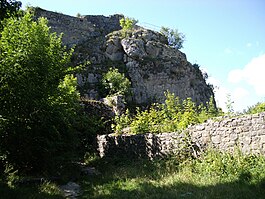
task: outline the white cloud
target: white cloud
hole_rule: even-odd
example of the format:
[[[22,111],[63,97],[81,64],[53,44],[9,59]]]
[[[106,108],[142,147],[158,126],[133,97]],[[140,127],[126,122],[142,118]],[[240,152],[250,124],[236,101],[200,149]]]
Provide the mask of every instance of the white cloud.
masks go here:
[[[228,81],[231,83],[238,83],[242,80],[243,76],[243,71],[239,69],[235,69],[235,70],[230,71],[228,75]]]
[[[247,97],[249,95],[249,91],[248,91],[245,89],[241,87],[238,87],[233,90],[233,94],[232,95],[233,99],[238,100],[242,100],[242,98]]]
[[[228,75],[228,81],[232,83],[240,83],[238,82],[243,81],[245,82],[253,87],[255,91],[258,96],[265,96],[265,54],[262,55],[253,59],[242,69],[237,69],[230,71],[230,73]]]
[[[222,110],[226,111],[226,107],[227,95],[230,93],[228,89],[224,87],[218,79],[211,77],[209,77],[207,81],[209,83],[213,85],[214,86],[215,98],[218,107],[222,108]]]

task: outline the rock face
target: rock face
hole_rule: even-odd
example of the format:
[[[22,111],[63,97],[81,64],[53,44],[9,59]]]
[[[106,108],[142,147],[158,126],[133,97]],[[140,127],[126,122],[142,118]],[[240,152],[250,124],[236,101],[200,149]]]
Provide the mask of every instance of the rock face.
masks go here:
[[[115,67],[122,71],[126,71],[126,75],[130,80],[132,84],[132,102],[136,104],[147,104],[155,102],[163,102],[165,98],[163,93],[167,90],[174,93],[182,99],[189,97],[198,104],[207,102],[214,94],[212,88],[206,84],[205,80],[199,68],[188,62],[184,53],[167,45],[167,38],[157,32],[138,27],[133,30],[125,32],[120,30],[119,20],[124,16],[120,15],[114,15],[109,17],[99,16],[83,16],[80,18],[73,17],[40,9],[36,9],[35,14],[37,17],[42,16],[47,17],[52,31],[60,33],[64,32],[63,43],[69,46],[76,44],[75,51],[75,56],[73,60],[73,64],[79,64],[88,61],[91,63],[87,68],[87,70],[77,75],[81,94],[86,97],[94,99],[99,99],[103,97],[99,87],[103,72],[107,72],[110,67]]]

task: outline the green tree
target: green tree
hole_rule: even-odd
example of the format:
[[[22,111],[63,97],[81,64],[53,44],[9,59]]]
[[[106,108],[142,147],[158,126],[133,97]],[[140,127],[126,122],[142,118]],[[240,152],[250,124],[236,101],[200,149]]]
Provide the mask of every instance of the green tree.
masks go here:
[[[176,49],[181,49],[183,46],[184,41],[185,37],[185,35],[177,30],[178,29],[172,30],[174,29],[170,29],[166,27],[161,27],[160,33],[164,35],[168,40],[168,45]]]
[[[128,78],[126,78],[124,74],[120,73],[117,69],[110,68],[110,70],[106,73],[103,76],[102,80],[102,84],[107,93],[107,95],[111,96],[118,95],[125,95],[129,94],[130,90],[131,84]]]
[[[12,16],[16,15],[22,4],[20,1],[8,0],[0,0],[0,21],[1,21],[6,18],[8,18]]]
[[[76,80],[71,73],[75,70],[69,66],[70,60],[73,50],[67,51],[62,45],[61,38],[54,33],[50,33],[46,19],[41,18],[36,22],[33,21],[31,15],[27,13],[22,18],[18,19],[11,18],[7,19],[2,34],[0,41],[0,91],[1,95],[0,100],[0,156],[5,157],[5,161],[14,166],[14,168],[24,171],[50,171],[60,165],[66,154],[72,151],[74,136],[74,131],[72,127],[72,119],[76,112],[79,94],[76,90]]]
[[[132,18],[125,17],[127,18],[122,18],[120,21],[120,25],[122,28],[122,29],[126,31],[126,30],[130,30],[134,28],[133,27],[138,23],[138,21]]]
[[[265,102],[261,103],[263,102],[259,102],[254,105],[248,108],[247,113],[249,114],[253,114],[263,112],[265,112]]]

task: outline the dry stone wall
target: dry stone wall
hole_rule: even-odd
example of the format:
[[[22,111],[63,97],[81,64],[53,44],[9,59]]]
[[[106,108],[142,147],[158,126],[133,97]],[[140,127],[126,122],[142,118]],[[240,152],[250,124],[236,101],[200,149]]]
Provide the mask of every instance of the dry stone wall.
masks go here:
[[[241,149],[245,153],[252,153],[265,155],[265,112],[252,115],[245,115],[240,117],[228,118],[217,118],[198,125],[192,126],[180,133],[173,132],[173,133],[152,134],[134,135],[101,135],[97,137],[98,146],[98,150],[101,157],[108,156],[116,156],[139,157],[150,158],[161,157],[177,153],[181,150],[184,150],[187,143],[190,143],[195,153],[200,151],[208,147],[212,147],[224,151],[233,151],[237,147]],[[187,136],[188,134],[189,141],[187,142]]]

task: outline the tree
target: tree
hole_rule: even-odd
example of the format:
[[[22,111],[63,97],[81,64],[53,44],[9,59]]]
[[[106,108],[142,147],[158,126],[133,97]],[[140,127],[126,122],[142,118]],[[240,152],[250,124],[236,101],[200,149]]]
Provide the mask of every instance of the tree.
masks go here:
[[[265,112],[265,102],[259,102],[254,105],[248,108],[248,111],[247,109],[246,113],[251,114],[259,113],[261,112]]]
[[[120,25],[122,28],[122,29],[126,31],[126,30],[130,30],[134,28],[133,27],[138,23],[138,21],[132,18],[125,17],[127,18],[122,18],[120,21]]]
[[[128,78],[126,78],[124,74],[120,73],[117,69],[110,68],[110,69],[108,72],[104,74],[102,80],[102,84],[107,93],[107,95],[111,96],[118,95],[124,95],[129,94],[131,84]]]
[[[71,73],[75,70],[69,66],[70,60],[73,50],[67,51],[62,45],[61,38],[54,33],[50,34],[46,19],[41,18],[36,22],[33,21],[31,15],[28,13],[19,19],[10,18],[6,20],[0,41],[0,144],[0,156],[5,157],[5,161],[14,166],[16,169],[24,171],[51,171],[59,166],[66,155],[72,150],[74,138],[74,131],[72,127],[72,119],[78,104],[78,99],[79,95],[76,89],[76,80]]]
[[[8,0],[0,0],[0,21],[1,21],[6,18],[8,18],[12,16],[17,14],[18,11],[21,7],[22,3],[20,1]]]
[[[165,36],[168,40],[168,45],[176,49],[181,49],[183,46],[184,41],[185,37],[186,36],[182,33],[180,33],[176,28],[175,30],[167,28],[168,27],[161,27],[160,33]]]

